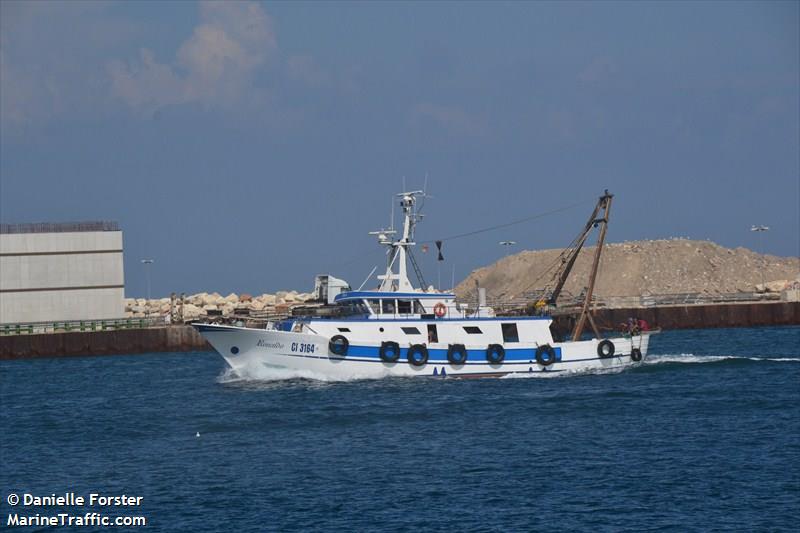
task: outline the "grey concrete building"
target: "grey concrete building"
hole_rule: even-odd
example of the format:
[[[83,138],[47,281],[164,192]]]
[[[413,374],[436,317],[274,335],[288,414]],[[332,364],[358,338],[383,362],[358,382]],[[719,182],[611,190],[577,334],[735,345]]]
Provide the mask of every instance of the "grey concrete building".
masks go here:
[[[112,319],[124,317],[124,282],[122,233],[115,222],[85,222],[81,223],[0,224],[0,324],[12,324],[59,321]]]

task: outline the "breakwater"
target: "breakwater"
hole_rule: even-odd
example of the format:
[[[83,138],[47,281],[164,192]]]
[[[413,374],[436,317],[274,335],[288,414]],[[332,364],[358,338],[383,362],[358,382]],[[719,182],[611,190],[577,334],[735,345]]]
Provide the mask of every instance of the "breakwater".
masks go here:
[[[800,325],[800,302],[763,302],[761,303],[742,303],[695,305],[678,305],[654,307],[600,308],[594,310],[593,316],[598,327],[604,330],[618,330],[620,325],[626,322],[630,316],[645,320],[653,327],[659,327],[665,330],[711,328],[725,328],[794,325]],[[570,331],[574,326],[575,314],[562,314],[553,317],[559,331]]]
[[[161,352],[179,352],[206,351],[211,349],[204,339],[191,326],[176,325],[172,326],[106,331],[80,331],[36,334],[6,335],[0,336],[0,359],[19,359],[49,357],[107,355]]]
[[[174,325],[170,326],[108,331],[79,331],[38,334],[0,335],[0,359],[17,359],[49,357],[127,354],[159,352],[179,352],[206,351],[212,349],[191,326]],[[646,320],[651,326],[669,330],[680,329],[792,325],[800,325],[800,302],[754,303],[670,306],[641,308],[595,309],[594,316],[598,327],[605,330],[614,330],[631,316]],[[564,314],[553,317],[557,328],[563,332],[569,331],[574,324],[574,315]]]

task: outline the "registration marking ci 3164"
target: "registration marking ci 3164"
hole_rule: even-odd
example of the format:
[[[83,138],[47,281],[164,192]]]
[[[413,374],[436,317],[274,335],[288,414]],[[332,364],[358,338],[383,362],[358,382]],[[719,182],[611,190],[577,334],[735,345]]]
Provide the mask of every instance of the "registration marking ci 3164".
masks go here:
[[[306,353],[315,353],[315,344],[311,343],[295,343],[297,342],[291,344],[291,348],[293,352]]]

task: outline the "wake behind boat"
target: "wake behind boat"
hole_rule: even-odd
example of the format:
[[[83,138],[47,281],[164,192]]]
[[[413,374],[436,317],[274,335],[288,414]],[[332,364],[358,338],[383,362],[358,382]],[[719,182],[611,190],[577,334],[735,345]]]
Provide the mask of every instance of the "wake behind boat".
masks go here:
[[[548,316],[497,316],[481,297],[474,310],[458,302],[454,294],[414,288],[408,277],[408,263],[418,270],[410,250],[414,244],[414,230],[421,217],[416,209],[422,190],[398,194],[404,217],[402,237],[394,239],[395,230],[374,231],[381,245],[389,247],[386,271],[377,277],[380,283],[375,291],[353,291],[346,283],[329,276],[318,276],[316,291],[321,305],[308,314],[268,323],[262,328],[197,323],[193,325],[237,373],[244,374],[263,368],[294,371],[333,379],[374,378],[389,376],[443,376],[474,377],[612,369],[621,368],[640,362],[646,357],[651,332],[645,331],[613,338],[602,338],[592,319],[589,307],[612,197],[608,192],[601,197],[577,245],[564,259],[564,265],[549,302],[554,303],[590,230],[602,224],[592,273],[583,308],[571,340],[557,342],[551,331],[552,319]],[[593,338],[582,340],[583,328],[588,320],[595,334]]]

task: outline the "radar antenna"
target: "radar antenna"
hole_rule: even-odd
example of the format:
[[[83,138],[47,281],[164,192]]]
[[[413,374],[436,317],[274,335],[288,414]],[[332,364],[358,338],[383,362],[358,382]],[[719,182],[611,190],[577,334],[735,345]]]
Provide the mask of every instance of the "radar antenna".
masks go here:
[[[379,291],[411,291],[415,289],[408,279],[407,264],[410,257],[414,269],[420,279],[424,283],[416,261],[410,255],[410,247],[415,245],[414,238],[414,230],[416,225],[423,217],[417,208],[418,198],[425,198],[425,192],[421,190],[402,192],[396,196],[400,198],[400,205],[403,211],[404,220],[402,232],[402,237],[396,240],[392,236],[397,232],[393,229],[384,229],[369,233],[378,236],[379,243],[388,247],[387,258],[387,267],[385,273],[377,277],[381,282]],[[393,268],[397,263],[397,273]]]

